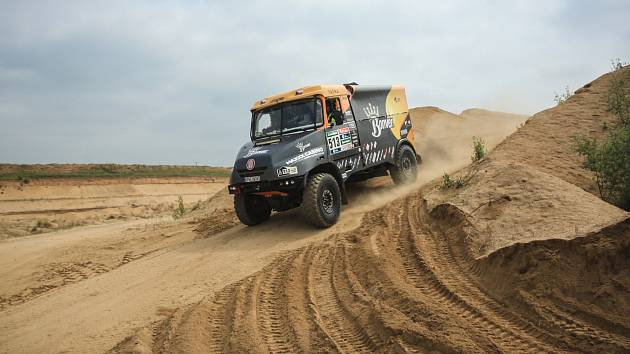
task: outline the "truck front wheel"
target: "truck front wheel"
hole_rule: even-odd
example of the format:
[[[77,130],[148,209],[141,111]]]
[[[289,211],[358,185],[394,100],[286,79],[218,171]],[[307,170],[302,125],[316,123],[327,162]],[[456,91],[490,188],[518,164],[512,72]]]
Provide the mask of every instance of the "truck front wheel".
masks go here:
[[[310,177],[304,192],[301,209],[303,217],[314,225],[323,228],[329,227],[336,223],[340,215],[341,201],[341,195],[339,186],[335,178],[331,175],[327,173],[319,173]]]
[[[271,211],[271,207],[264,197],[252,194],[241,193],[234,196],[234,205],[237,216],[242,223],[249,226],[253,226],[261,223],[265,221],[270,217]]]

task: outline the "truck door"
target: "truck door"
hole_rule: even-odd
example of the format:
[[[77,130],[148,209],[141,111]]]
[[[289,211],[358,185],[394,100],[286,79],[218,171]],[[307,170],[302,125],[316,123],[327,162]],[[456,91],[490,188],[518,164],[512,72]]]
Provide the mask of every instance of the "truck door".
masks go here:
[[[358,169],[361,163],[360,152],[360,144],[357,127],[347,96],[326,98],[326,112],[329,125],[326,131],[326,141],[330,160],[338,166],[344,180],[348,178],[353,171]]]

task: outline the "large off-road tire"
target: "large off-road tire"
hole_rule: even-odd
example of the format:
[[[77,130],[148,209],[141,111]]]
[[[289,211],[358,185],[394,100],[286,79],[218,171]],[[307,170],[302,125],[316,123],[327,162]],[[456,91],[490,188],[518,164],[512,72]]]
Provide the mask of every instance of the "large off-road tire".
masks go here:
[[[401,145],[396,154],[396,165],[390,169],[390,175],[396,185],[413,183],[417,177],[417,161],[416,156],[412,148],[407,145]]]
[[[244,225],[253,226],[259,224],[265,221],[270,217],[271,211],[271,207],[264,197],[252,194],[241,193],[234,196],[234,208],[239,219]]]
[[[341,195],[339,186],[336,179],[330,174],[326,173],[318,173],[310,177],[305,188],[301,208],[301,212],[305,219],[315,226],[323,228],[329,227],[336,223],[340,215],[341,203]]]

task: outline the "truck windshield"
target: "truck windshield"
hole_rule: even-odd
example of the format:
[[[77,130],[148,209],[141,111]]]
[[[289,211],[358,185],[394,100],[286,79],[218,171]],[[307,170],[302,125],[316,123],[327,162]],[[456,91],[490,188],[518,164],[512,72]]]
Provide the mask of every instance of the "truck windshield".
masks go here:
[[[323,116],[321,103],[319,99],[312,98],[304,100],[283,103],[260,110],[253,113],[253,140],[278,135],[289,134],[314,129],[323,124]]]

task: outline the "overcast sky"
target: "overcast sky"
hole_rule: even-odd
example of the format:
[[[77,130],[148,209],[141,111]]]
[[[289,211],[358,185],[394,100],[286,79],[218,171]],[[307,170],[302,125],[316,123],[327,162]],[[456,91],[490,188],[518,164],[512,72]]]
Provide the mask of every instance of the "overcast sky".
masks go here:
[[[531,114],[553,105],[554,92],[561,92],[567,84],[573,91],[610,69],[610,59],[630,60],[630,1],[288,1],[258,2],[236,1],[0,1],[0,162],[20,163],[91,162],[231,165],[237,148],[248,139],[251,104],[258,98],[312,83],[405,84],[410,106],[434,105],[456,113],[472,107]]]

